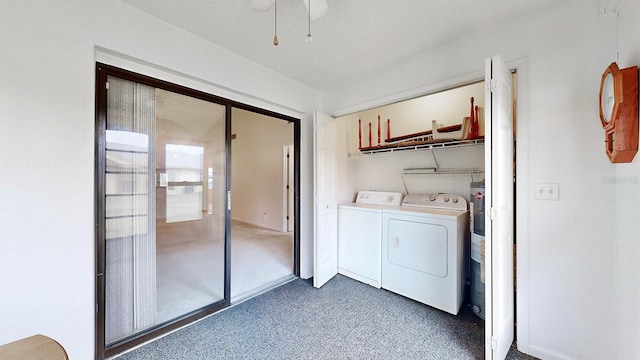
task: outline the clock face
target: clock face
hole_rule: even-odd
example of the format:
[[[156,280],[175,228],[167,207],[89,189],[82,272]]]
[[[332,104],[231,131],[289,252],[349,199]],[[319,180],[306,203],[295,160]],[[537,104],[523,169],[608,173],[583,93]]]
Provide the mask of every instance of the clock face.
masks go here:
[[[609,159],[613,163],[631,162],[638,150],[638,128],[639,124],[638,117],[638,66],[620,69],[614,61],[606,69],[601,78],[599,97],[599,115],[601,124],[605,131],[605,152]]]
[[[602,85],[601,108],[605,123],[610,123],[614,105],[614,81],[612,73],[608,73],[605,78]]]

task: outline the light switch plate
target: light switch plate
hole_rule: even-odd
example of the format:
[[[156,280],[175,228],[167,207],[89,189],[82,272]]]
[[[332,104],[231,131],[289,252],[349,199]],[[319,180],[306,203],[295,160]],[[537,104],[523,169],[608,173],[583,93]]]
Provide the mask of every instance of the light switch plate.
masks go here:
[[[539,200],[559,200],[559,183],[536,183],[534,186],[534,199]]]
[[[549,200],[559,200],[559,184],[557,183],[550,183],[552,184],[548,184],[547,191],[548,197],[549,195]]]

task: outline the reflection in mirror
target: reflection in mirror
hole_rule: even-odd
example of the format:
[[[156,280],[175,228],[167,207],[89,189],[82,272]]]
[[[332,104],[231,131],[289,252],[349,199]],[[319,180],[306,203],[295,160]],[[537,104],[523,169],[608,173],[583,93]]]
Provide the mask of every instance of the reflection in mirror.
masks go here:
[[[201,146],[195,146],[171,144],[167,144],[165,148],[166,150],[166,171],[168,184],[166,202],[166,209],[167,213],[166,218],[167,223],[202,219],[202,207],[203,201],[202,197],[203,189],[202,183],[203,161],[204,148]]]

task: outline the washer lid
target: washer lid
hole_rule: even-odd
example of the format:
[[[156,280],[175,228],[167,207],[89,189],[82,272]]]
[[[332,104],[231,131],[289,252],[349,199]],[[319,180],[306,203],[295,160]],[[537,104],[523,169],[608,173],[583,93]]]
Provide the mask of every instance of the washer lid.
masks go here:
[[[390,206],[399,206],[402,200],[403,194],[399,192],[392,192],[370,191],[360,191],[357,196],[356,203],[363,204],[383,205]]]
[[[453,194],[407,194],[402,202],[402,206],[411,207],[429,208],[453,210],[466,211],[467,209],[467,200],[461,196]]]

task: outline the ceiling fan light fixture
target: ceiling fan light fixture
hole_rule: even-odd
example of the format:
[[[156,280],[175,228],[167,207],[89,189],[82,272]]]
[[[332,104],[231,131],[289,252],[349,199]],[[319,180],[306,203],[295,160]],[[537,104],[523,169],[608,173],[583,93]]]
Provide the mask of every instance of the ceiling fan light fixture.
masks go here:
[[[327,0],[302,0],[308,11],[310,9],[310,17],[313,21],[317,20],[328,12],[329,6]],[[311,1],[313,5],[311,10],[310,6]]]
[[[328,12],[329,8],[327,0],[302,0],[307,10],[308,16],[308,32],[305,39],[306,42],[312,42],[313,40],[310,29],[311,25],[311,20],[316,20]],[[275,10],[273,46],[277,46],[279,42],[277,34],[277,0],[246,0],[251,4],[251,8],[255,10],[264,12],[269,10],[269,9],[273,4]],[[311,4],[313,1],[313,7]]]
[[[277,28],[277,0],[275,0],[274,3],[274,14],[275,12],[274,19],[274,32],[273,45],[276,46],[278,45]]]
[[[305,1],[305,3],[307,5],[308,13],[308,33],[305,40],[308,43],[312,42],[313,40],[310,29],[311,21],[311,5],[310,0]]]

